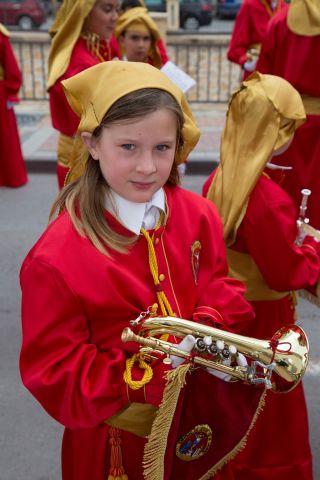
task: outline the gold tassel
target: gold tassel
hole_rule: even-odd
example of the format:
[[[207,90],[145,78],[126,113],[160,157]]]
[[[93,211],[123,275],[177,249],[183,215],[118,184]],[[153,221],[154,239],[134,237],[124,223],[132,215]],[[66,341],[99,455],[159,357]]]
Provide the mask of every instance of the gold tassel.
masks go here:
[[[122,464],[121,438],[121,430],[114,427],[109,427],[109,437],[110,435],[109,442],[111,447],[110,462],[110,468],[108,478],[108,480],[128,480],[128,477],[125,472],[124,468]]]
[[[167,372],[166,377],[167,382],[164,391],[163,398],[155,419],[153,423],[151,433],[145,446],[143,462],[145,480],[162,480],[164,473],[164,460],[167,444],[167,440],[181,390],[186,383],[186,376],[192,365],[190,363],[183,364],[174,369]]]

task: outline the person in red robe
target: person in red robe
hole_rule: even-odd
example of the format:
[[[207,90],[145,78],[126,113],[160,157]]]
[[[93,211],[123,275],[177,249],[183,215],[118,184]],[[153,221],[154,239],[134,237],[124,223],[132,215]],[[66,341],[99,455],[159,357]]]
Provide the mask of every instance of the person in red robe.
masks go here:
[[[77,156],[82,154],[81,148],[74,140],[79,121],[67,102],[61,86],[62,81],[94,65],[112,59],[108,42],[118,17],[118,6],[116,0],[88,0],[84,2],[80,0],[64,0],[57,13],[56,19],[50,30],[53,39],[48,62],[48,80],[47,84],[49,95],[51,117],[53,126],[59,133],[57,160],[57,173],[59,189],[63,187],[70,166]]]
[[[122,55],[120,46],[113,33],[109,42],[111,53],[111,58],[116,58],[121,59]],[[132,8],[137,7],[145,7],[144,3],[139,0],[122,0],[120,10],[121,14]],[[161,64],[164,65],[169,59],[169,57],[165,45],[164,41],[160,38],[156,41],[156,45],[161,57]]]
[[[257,68],[261,72],[281,76],[291,83],[301,94],[307,115],[307,121],[297,132],[290,148],[278,158],[280,164],[293,167],[285,175],[281,184],[292,198],[298,211],[301,200],[301,190],[307,188],[312,191],[308,203],[307,215],[310,220],[310,224],[316,229],[320,229],[320,192],[318,182],[320,172],[319,168],[320,146],[320,62],[319,58],[320,44],[320,3],[307,0],[292,0],[292,3],[279,13],[270,23],[265,40],[263,44]]]
[[[320,274],[320,244],[309,236],[300,236],[297,228],[295,207],[289,195],[269,177],[269,173],[274,166],[270,159],[288,145],[295,130],[305,119],[303,104],[297,91],[287,82],[279,77],[253,73],[241,86],[231,99],[221,143],[221,154],[220,165],[204,184],[203,193],[218,207],[224,226],[224,235],[227,247],[227,256],[230,275],[243,281],[247,288],[245,296],[250,302],[257,316],[246,331],[246,335],[270,340],[275,330],[294,324],[296,319],[294,290],[307,287],[315,291]],[[300,382],[295,389],[285,394],[267,393],[266,404],[256,423],[245,449],[233,462],[236,480],[262,480],[273,479],[312,480],[312,461],[308,435],[308,419],[302,384]]]
[[[243,78],[245,79],[249,74],[255,70],[256,64],[261,46],[261,44],[266,32],[269,20],[285,5],[284,0],[244,0],[236,17],[230,43],[227,54],[227,58],[232,62],[239,64],[243,70]]]
[[[23,186],[28,181],[25,163],[22,154],[19,135],[13,106],[19,102],[18,93],[22,83],[22,75],[18,65],[9,39],[10,35],[7,29],[0,23],[0,126],[0,186],[17,187]]]
[[[66,427],[62,446],[62,479],[84,480],[161,478],[194,480],[201,477],[219,480],[235,480],[227,462],[242,448],[264,397],[264,391],[241,383],[223,381],[206,368],[193,368],[193,361],[178,365],[176,355],[168,358],[157,351],[154,359],[147,364],[147,355],[139,354],[137,342],[123,342],[122,332],[135,318],[137,326],[146,315],[186,319],[229,331],[242,332],[253,319],[252,309],[243,296],[243,283],[228,277],[221,221],[213,204],[194,193],[178,188],[177,166],[195,146],[199,138],[199,132],[183,93],[163,73],[148,64],[135,62],[103,62],[62,82],[71,106],[80,118],[79,131],[88,151],[86,158],[71,170],[68,183],[60,193],[53,207],[61,211],[28,254],[21,269],[23,338],[20,365],[23,382],[50,415]],[[194,346],[194,336],[188,335],[182,341],[187,353]],[[181,343],[176,330],[169,338],[173,343]]]
[[[140,6],[127,9],[119,17],[114,32],[114,36],[120,47],[120,59],[131,61],[147,62],[156,67],[160,68],[164,65],[162,56],[159,48],[160,32],[156,24],[151,17],[146,8]]]

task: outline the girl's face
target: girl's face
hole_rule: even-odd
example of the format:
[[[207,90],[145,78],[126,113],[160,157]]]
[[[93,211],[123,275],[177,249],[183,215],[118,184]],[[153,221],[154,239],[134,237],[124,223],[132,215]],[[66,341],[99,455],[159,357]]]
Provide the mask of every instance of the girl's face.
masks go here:
[[[86,18],[83,26],[83,30],[89,32],[94,33],[100,36],[100,37],[108,39],[111,35],[114,29],[116,22],[118,18],[118,5],[117,0],[97,0],[94,6]]]
[[[82,137],[92,157],[99,162],[102,173],[108,185],[120,196],[130,201],[138,203],[148,202],[156,191],[164,185],[169,177],[174,160],[176,147],[177,125],[176,115],[168,109],[161,109],[131,121],[122,121],[103,128],[100,138],[94,138],[89,132],[83,132]]]
[[[135,31],[129,30],[119,37],[119,42],[124,51],[128,61],[141,62],[145,62],[147,59],[148,53],[151,47],[152,40],[150,33],[146,33]]]

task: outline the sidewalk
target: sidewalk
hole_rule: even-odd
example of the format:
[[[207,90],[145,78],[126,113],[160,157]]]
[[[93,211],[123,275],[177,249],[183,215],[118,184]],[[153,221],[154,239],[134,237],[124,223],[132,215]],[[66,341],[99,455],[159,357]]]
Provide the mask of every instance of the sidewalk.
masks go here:
[[[56,149],[58,137],[57,131],[52,128],[47,102],[22,102],[15,109],[17,118],[24,157],[26,162],[28,171],[42,173],[55,172],[56,164]],[[219,150],[220,138],[225,119],[226,104],[193,104],[191,107],[201,132],[201,137],[198,144],[195,149],[191,154],[188,161],[187,173],[194,174],[206,174],[210,173],[219,160]]]

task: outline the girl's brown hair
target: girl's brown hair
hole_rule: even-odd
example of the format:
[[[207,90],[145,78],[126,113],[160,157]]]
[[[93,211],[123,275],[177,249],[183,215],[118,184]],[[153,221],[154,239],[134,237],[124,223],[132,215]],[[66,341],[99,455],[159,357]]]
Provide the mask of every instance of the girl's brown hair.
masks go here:
[[[79,234],[87,237],[100,252],[108,255],[106,247],[119,252],[126,253],[129,246],[134,244],[137,239],[136,235],[128,237],[122,236],[111,229],[106,219],[104,212],[105,197],[109,190],[109,186],[101,173],[99,162],[95,160],[89,155],[83,175],[77,180],[64,187],[57,197],[52,206],[50,214],[50,221],[56,212],[67,209],[73,224]],[[99,138],[104,127],[120,122],[134,120],[161,109],[167,109],[175,113],[177,120],[177,134],[176,153],[183,145],[182,131],[184,120],[183,114],[179,105],[172,95],[165,91],[155,88],[145,88],[129,93],[115,102],[110,108],[104,117],[100,125],[93,133],[93,137]],[[180,180],[176,162],[174,162],[167,183],[171,185],[178,185]]]

